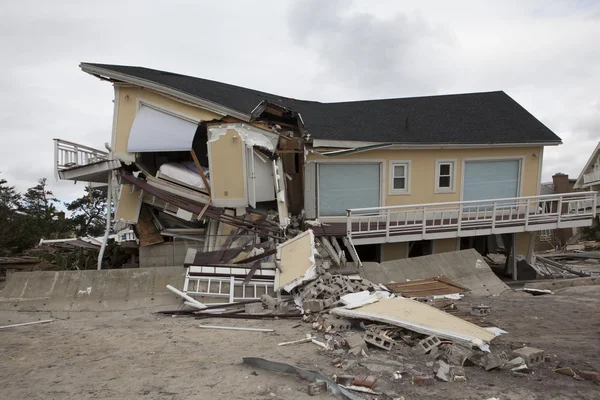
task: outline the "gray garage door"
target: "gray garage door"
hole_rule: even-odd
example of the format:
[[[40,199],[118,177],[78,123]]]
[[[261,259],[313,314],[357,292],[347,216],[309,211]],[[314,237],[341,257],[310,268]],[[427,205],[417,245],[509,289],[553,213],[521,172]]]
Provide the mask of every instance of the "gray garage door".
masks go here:
[[[318,210],[319,216],[337,216],[346,215],[346,209],[357,208],[380,207],[380,164],[329,164],[323,163],[318,165]]]
[[[500,198],[507,198],[519,196],[520,174],[520,160],[504,160],[500,161],[469,161],[465,162],[463,200],[478,200]]]

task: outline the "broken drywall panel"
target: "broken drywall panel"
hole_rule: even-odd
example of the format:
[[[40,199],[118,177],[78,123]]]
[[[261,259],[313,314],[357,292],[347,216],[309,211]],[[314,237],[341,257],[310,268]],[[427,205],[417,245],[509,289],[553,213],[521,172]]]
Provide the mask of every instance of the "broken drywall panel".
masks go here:
[[[374,303],[380,300],[389,298],[394,296],[392,294],[386,291],[376,291],[372,293],[367,290],[359,292],[351,293],[340,297],[341,302],[344,304],[346,309],[353,309],[361,307],[368,304]]]
[[[496,335],[478,326],[433,307],[420,302],[405,298],[386,299],[351,310],[343,308],[335,308],[331,312],[336,315],[348,318],[356,318],[377,321],[398,326],[426,335],[433,335],[471,346],[476,346],[485,350],[487,345]]]
[[[236,131],[242,141],[248,146],[255,146],[264,148],[273,152],[276,149],[279,136],[270,132],[242,123],[243,124],[212,125],[208,127],[208,143],[219,140],[220,136],[226,135],[229,130],[233,130]]]
[[[120,185],[120,192],[116,204],[115,221],[122,221],[133,224],[137,224],[141,208],[143,197],[143,190],[136,190],[135,186],[128,184]]]
[[[276,290],[282,288],[289,293],[294,288],[305,282],[315,279],[317,275],[315,257],[316,251],[314,233],[310,229],[289,240],[278,246],[277,250],[279,263],[281,271],[277,273],[276,284]]]

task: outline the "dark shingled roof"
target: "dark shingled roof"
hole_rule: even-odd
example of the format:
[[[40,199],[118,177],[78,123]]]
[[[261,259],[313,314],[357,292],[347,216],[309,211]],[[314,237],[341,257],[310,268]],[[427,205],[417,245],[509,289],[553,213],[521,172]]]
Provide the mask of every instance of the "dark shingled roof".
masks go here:
[[[561,139],[503,91],[421,97],[326,103],[294,99],[209,80],[140,67],[83,63],[92,66],[153,82],[249,115],[254,108],[264,100],[291,109],[300,113],[307,129],[313,138],[321,139],[414,144],[472,144],[517,143],[559,143]]]

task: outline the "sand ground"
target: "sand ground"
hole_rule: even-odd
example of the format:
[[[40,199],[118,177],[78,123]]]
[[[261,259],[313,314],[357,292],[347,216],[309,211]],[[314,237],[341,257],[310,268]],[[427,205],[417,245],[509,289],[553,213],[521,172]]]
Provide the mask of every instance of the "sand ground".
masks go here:
[[[465,298],[457,303],[463,309],[471,304],[482,303],[493,306],[489,321],[510,333],[494,340],[494,348],[508,351],[525,343],[544,350],[549,360],[526,377],[512,376],[510,372],[497,370],[487,372],[477,367],[466,367],[467,382],[437,382],[432,386],[413,386],[410,375],[431,373],[428,356],[413,356],[370,349],[368,358],[346,359],[343,370],[332,365],[333,355],[320,352],[318,347],[311,343],[281,347],[277,343],[301,338],[312,331],[310,325],[296,320],[266,320],[197,319],[153,314],[134,316],[118,316],[56,320],[52,323],[0,330],[0,398],[5,399],[204,399],[308,399],[307,382],[290,375],[281,375],[253,368],[242,363],[242,357],[249,356],[289,363],[329,375],[369,373],[380,377],[376,389],[389,391],[409,399],[469,399],[480,400],[496,397],[500,399],[600,399],[600,385],[557,374],[552,369],[558,365],[600,372],[600,285],[564,289],[552,295],[534,297],[510,292],[491,298]],[[198,329],[199,324],[273,328],[276,332],[266,333]],[[400,380],[392,380],[392,371],[402,371]],[[333,398],[328,393],[315,398]],[[30,314],[31,321],[40,317]]]

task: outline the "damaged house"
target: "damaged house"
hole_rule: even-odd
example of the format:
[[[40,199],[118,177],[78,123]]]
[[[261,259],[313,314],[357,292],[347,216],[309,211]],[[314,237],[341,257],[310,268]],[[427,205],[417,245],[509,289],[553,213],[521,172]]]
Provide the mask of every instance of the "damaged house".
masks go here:
[[[60,179],[107,184],[116,209],[113,219],[115,232],[133,226],[139,239],[140,267],[199,264],[225,276],[245,277],[248,272],[235,263],[257,261],[266,268],[258,274],[261,280],[273,279],[267,268],[275,254],[275,245],[309,228],[340,265],[346,258],[359,266],[366,261],[383,261],[474,248],[483,254],[498,251],[531,259],[537,231],[589,226],[596,212],[594,192],[581,192],[540,195],[540,187],[544,147],[562,144],[560,138],[501,90],[496,92],[330,103],[298,100],[208,80],[139,67],[82,63],[81,70],[114,85],[113,131],[105,152],[55,138],[56,172]]]

